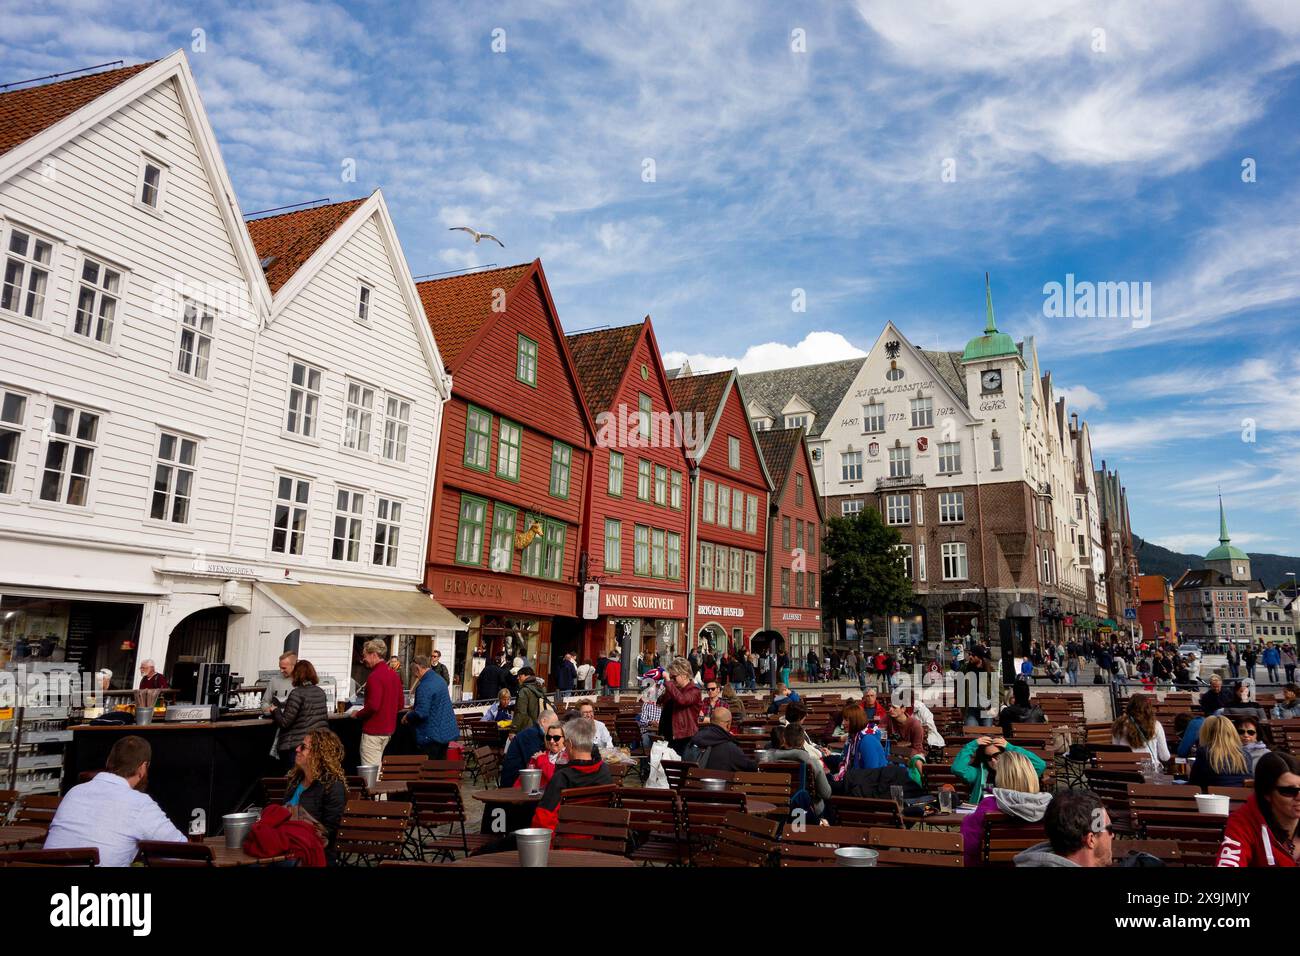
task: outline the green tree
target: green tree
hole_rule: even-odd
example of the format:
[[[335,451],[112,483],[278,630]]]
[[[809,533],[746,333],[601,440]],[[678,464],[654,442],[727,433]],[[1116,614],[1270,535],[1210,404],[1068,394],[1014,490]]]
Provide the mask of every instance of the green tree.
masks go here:
[[[827,521],[823,551],[829,565],[823,576],[823,606],[829,614],[852,622],[861,636],[867,619],[873,616],[901,614],[909,608],[913,595],[911,579],[905,572],[904,558],[897,547],[901,542],[901,534],[897,529],[886,526],[877,511],[865,507],[860,513],[844,518],[833,517]]]

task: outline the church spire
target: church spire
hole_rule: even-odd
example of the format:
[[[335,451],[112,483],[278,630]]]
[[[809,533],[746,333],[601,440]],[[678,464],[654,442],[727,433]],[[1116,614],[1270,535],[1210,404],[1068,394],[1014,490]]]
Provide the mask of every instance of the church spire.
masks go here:
[[[1220,521],[1220,531],[1219,540],[1222,545],[1228,545],[1230,540],[1226,523],[1226,518],[1223,506],[1222,498],[1220,493],[1219,499]]]
[[[986,322],[985,335],[990,335],[997,332],[991,298],[991,290],[989,280],[989,274],[986,270]]]

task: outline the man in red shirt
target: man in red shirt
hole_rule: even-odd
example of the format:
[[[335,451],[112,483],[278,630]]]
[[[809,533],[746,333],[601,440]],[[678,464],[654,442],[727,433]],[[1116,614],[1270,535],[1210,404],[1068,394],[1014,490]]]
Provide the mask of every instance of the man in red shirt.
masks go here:
[[[616,692],[621,688],[621,659],[617,656],[617,652],[609,654],[609,659],[605,669],[604,678],[605,684],[612,690]]]
[[[363,646],[362,661],[371,671],[365,687],[365,705],[353,717],[363,720],[360,748],[360,765],[381,766],[384,749],[396,728],[398,711],[405,700],[400,676],[386,665],[386,644],[381,640],[370,640]]]

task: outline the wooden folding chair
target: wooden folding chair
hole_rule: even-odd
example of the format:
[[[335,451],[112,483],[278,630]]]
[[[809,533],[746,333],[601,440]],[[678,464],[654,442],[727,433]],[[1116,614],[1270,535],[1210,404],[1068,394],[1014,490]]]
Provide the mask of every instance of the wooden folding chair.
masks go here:
[[[995,811],[986,812],[983,820],[982,861],[985,867],[1009,867],[1014,865],[1014,857],[1030,847],[1047,840],[1045,828],[1041,822],[1032,823]]]
[[[268,806],[274,804],[282,804],[287,796],[288,777],[284,776],[271,776],[261,778],[260,784],[263,796],[263,806]]]
[[[380,775],[380,780],[391,781],[407,781],[420,779],[424,765],[428,762],[428,758],[422,755],[385,755],[382,759]]]
[[[618,807],[630,813],[629,827],[636,848],[629,855],[631,859],[645,864],[664,863],[670,865],[685,865],[688,860],[688,850],[682,835],[678,794],[672,790],[640,788],[625,788],[616,795]]]
[[[685,788],[678,794],[681,807],[682,834],[687,843],[691,861],[695,862],[696,854],[710,848],[723,824],[726,814],[730,812],[746,813],[747,798],[744,793],[726,791],[720,792]]]
[[[921,831],[886,827],[869,829],[868,845],[879,852],[878,866],[889,866],[963,867],[964,863],[962,834],[954,831]]]
[[[494,786],[499,783],[500,773],[500,757],[497,751],[492,747],[480,746],[472,750],[473,762],[471,769],[472,778],[485,786]]]
[[[897,804],[893,800],[885,799],[838,796],[830,797],[830,807],[837,825],[866,828],[875,827],[902,827]]]
[[[402,855],[412,811],[411,802],[349,800],[346,805],[336,838],[335,849],[341,862],[356,864],[367,863],[372,864],[382,859],[395,859]]]
[[[731,811],[724,815],[721,826],[711,848],[698,855],[695,861],[697,865],[713,867],[760,867],[770,864],[777,847],[777,836],[781,824],[769,818]]]
[[[630,834],[629,829],[631,813],[627,810],[604,806],[576,804],[561,804],[558,819],[551,845],[552,849],[564,849],[611,853],[621,856],[628,852]]]
[[[661,764],[667,778],[670,789],[677,791],[682,789],[690,768],[694,767],[698,769],[698,765],[692,762],[663,760]]]
[[[48,828],[54,817],[61,799],[58,795],[35,794],[21,796],[14,815],[13,824],[32,827]]]
[[[0,851],[0,867],[16,866],[93,867],[99,865],[99,852],[97,847],[83,848],[16,850]]]
[[[778,846],[779,862],[782,867],[793,867],[835,865],[835,849],[842,847],[868,847],[869,828],[853,826],[806,826],[797,828],[787,825],[782,831]]]
[[[153,841],[141,841],[138,845],[138,859],[144,866],[154,868],[209,868],[215,865],[211,847],[201,843]]]
[[[466,768],[465,763],[459,760],[437,760],[429,759],[421,766],[419,780],[426,782],[445,782],[458,784]]]
[[[422,859],[427,855],[454,859],[456,852],[469,856],[498,841],[501,836],[494,834],[471,834],[466,831],[463,799],[458,782],[419,780],[408,783],[408,793],[411,799],[413,823],[408,847],[413,855]]]

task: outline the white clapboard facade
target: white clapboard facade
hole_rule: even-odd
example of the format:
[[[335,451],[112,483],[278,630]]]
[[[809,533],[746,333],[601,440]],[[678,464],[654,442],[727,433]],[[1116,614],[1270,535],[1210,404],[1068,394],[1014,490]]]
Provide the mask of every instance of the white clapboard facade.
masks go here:
[[[356,632],[435,634],[455,622],[419,592],[438,427],[448,384],[380,194],[365,199],[274,294],[239,208],[185,57],[179,52],[153,63],[0,95],[0,241],[5,267],[0,310],[0,662],[66,660],[115,671],[114,686],[132,686],[138,661],[152,657],[161,669],[183,655],[228,661],[248,679],[273,666],[287,639],[322,654],[321,670],[345,682]],[[342,439],[349,375],[378,387],[373,402],[401,395],[406,454],[400,463],[347,446]],[[291,353],[315,368],[311,434],[286,428]],[[281,476],[291,476],[303,500],[288,508],[298,547],[277,551],[274,531]],[[344,528],[343,560],[331,557],[335,491],[344,480],[358,495]],[[376,509],[384,495],[385,509],[384,546],[375,559]],[[369,448],[384,436],[384,407],[374,406]],[[367,321],[356,320],[360,285],[370,289]],[[366,621],[348,620],[348,606],[371,608]]]

